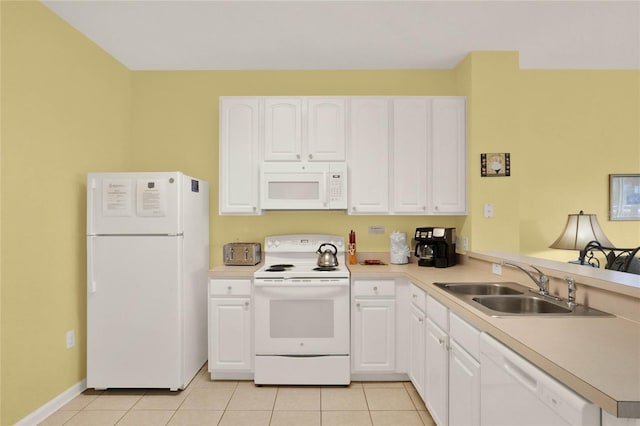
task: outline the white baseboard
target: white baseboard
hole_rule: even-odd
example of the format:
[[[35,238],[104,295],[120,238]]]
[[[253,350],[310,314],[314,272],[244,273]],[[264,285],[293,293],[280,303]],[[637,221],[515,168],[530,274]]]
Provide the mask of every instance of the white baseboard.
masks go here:
[[[33,426],[42,422],[47,418],[87,389],[86,384],[86,378],[66,390],[51,400],[22,419],[18,421],[15,425],[20,426]]]

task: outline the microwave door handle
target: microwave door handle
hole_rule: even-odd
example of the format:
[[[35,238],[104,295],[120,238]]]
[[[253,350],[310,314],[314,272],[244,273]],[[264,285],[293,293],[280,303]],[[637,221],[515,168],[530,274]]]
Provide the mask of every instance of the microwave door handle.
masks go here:
[[[324,207],[328,207],[330,202],[330,192],[329,188],[331,184],[330,180],[330,176],[331,176],[329,172],[324,171],[323,174],[324,184],[321,189],[321,190],[325,193],[321,194],[321,198],[323,201]]]

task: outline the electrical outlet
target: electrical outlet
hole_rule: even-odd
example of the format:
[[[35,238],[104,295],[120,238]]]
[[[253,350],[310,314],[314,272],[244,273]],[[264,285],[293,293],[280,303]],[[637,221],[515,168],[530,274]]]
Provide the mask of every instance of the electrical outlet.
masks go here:
[[[66,332],[66,348],[69,349],[75,346],[75,331],[73,330],[71,330]]]
[[[463,247],[464,251],[468,251],[469,249],[469,242],[468,237],[464,237],[463,240]]]
[[[385,232],[385,227],[383,226],[369,226],[368,229],[368,233],[374,235],[383,235]]]
[[[497,275],[502,275],[502,266],[499,264],[493,263],[492,266],[492,272]]]

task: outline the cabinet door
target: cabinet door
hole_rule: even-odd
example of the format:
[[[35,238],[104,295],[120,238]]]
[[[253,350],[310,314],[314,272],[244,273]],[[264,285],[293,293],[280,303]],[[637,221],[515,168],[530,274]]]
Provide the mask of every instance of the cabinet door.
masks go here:
[[[472,357],[459,345],[452,339],[449,354],[449,426],[480,425],[480,364]]]
[[[353,316],[354,327],[352,348],[353,352],[353,370],[359,372],[394,372],[395,368],[395,299],[361,299],[354,299]]]
[[[349,177],[349,207],[348,211],[350,214],[387,213],[389,209],[388,199],[389,187],[389,100],[382,98],[352,98],[350,105],[350,115],[348,147]]]
[[[425,403],[437,425],[446,425],[448,421],[448,371],[447,334],[428,318],[426,319],[426,346],[425,381]]]
[[[345,161],[345,142],[346,138],[345,119],[345,100],[341,98],[308,98],[307,103],[307,149],[304,157],[309,161]]]
[[[427,175],[430,170],[427,164],[427,154],[429,145],[428,130],[430,126],[430,98],[393,99],[393,164],[392,193],[393,205],[392,212],[402,214],[425,214],[427,209]]]
[[[302,153],[302,98],[281,98],[267,97],[265,100],[265,120],[264,124],[265,132],[265,152],[264,157],[266,161],[300,161]]]
[[[259,200],[259,144],[260,102],[258,98],[220,98],[220,144],[219,179],[219,214],[259,214],[258,204]]]
[[[434,214],[467,214],[467,196],[466,192],[467,180],[466,170],[467,166],[466,153],[466,118],[465,107],[466,103],[464,98],[433,98],[432,109],[432,148],[430,161],[431,173],[431,203]]]
[[[209,309],[209,371],[251,371],[252,352],[251,347],[251,316],[250,297],[244,298],[211,298]]]
[[[424,399],[425,394],[424,391],[425,354],[425,316],[422,311],[412,304],[410,310],[410,325],[409,376],[411,381],[421,397]]]

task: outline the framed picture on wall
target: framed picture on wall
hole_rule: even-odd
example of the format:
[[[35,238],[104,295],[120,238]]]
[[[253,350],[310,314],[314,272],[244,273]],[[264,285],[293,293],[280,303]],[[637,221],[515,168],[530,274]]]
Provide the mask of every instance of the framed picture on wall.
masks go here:
[[[609,174],[610,190],[610,206],[609,215],[611,221],[632,220],[640,220],[640,174]]]
[[[510,153],[481,153],[481,177],[501,177],[510,176],[511,167],[510,158]]]

